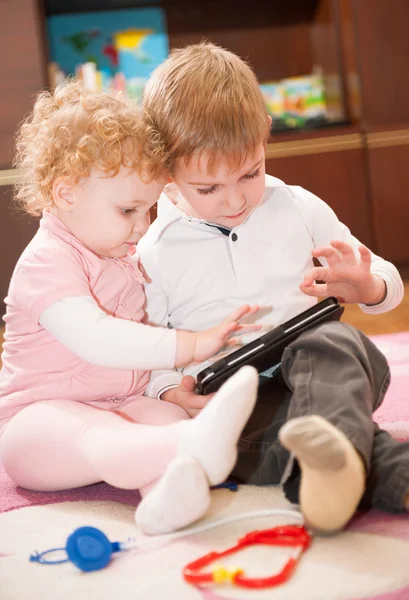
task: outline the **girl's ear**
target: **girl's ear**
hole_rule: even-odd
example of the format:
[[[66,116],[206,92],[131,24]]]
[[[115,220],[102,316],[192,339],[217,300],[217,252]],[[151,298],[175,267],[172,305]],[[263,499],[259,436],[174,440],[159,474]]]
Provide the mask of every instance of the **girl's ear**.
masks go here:
[[[54,183],[52,189],[52,195],[53,203],[59,208],[64,211],[68,212],[72,211],[74,205],[75,197],[73,185],[63,178],[58,178]]]

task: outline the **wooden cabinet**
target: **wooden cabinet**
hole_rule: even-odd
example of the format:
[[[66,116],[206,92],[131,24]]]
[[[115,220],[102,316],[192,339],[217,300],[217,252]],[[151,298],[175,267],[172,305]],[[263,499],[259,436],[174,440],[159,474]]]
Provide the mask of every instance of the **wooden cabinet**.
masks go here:
[[[386,258],[399,262],[409,263],[409,245],[406,241],[409,206],[406,197],[409,186],[409,85],[406,75],[409,53],[407,26],[409,19],[409,2],[405,0],[279,0],[240,3],[235,0],[151,0],[150,4],[161,5],[165,12],[171,48],[207,39],[228,48],[250,62],[261,82],[310,73],[316,64],[340,86],[347,126],[313,131],[275,135],[267,151],[267,171],[289,183],[302,185],[324,199],[359,239]],[[3,0],[0,4],[0,185],[3,178],[1,169],[11,169],[13,135],[18,124],[31,107],[35,94],[46,85],[47,45],[45,33],[45,16],[49,14],[135,7],[149,3],[136,0]],[[2,256],[0,267],[1,290],[5,290],[16,258],[36,228],[12,208],[10,187],[0,187]]]
[[[407,231],[409,220],[409,84],[407,72],[409,60],[409,37],[407,32],[409,20],[409,2],[405,0],[373,0],[369,3],[355,0],[354,4],[356,37],[356,53],[360,57],[361,129],[364,134],[367,150],[368,179],[375,236],[378,252],[396,263],[409,263],[409,245]]]
[[[362,100],[362,123],[364,130],[369,131],[381,124],[385,127],[395,124],[409,123],[409,84],[407,75],[409,58],[409,37],[408,33],[409,15],[409,2],[405,0],[354,0],[353,5],[355,19],[356,45],[356,53],[359,58],[360,68],[360,84]]]
[[[46,86],[46,68],[44,38],[42,33],[43,21],[38,3],[34,0],[3,0],[0,4],[0,229],[0,309],[7,292],[10,278],[19,255],[33,235],[36,229],[36,223],[29,220],[27,216],[17,210],[13,204],[12,197],[11,178],[4,170],[11,168],[13,149],[13,140],[18,124],[31,109],[34,98],[37,92]]]
[[[374,218],[374,232],[380,253],[396,263],[407,263],[409,258],[409,238],[408,234],[409,224],[409,122],[406,129],[402,129],[374,132],[367,135],[368,145],[368,161],[372,206]]]
[[[375,246],[372,223],[372,217],[366,178],[366,158],[362,138],[359,133],[349,133],[284,143],[272,144],[267,151],[267,172],[292,185],[299,185],[314,193],[328,203],[333,209],[341,221],[350,228],[353,234],[363,243],[371,248]]]
[[[46,57],[43,31],[44,23],[42,12],[37,0],[3,0],[0,4],[0,169],[9,169],[12,161],[13,139],[18,124],[31,109],[35,95],[46,86]]]
[[[22,251],[34,234],[37,228],[37,222],[29,218],[14,207],[12,199],[12,186],[2,186],[0,189],[0,222],[1,226],[0,245],[0,307],[8,291],[9,281],[17,261]]]

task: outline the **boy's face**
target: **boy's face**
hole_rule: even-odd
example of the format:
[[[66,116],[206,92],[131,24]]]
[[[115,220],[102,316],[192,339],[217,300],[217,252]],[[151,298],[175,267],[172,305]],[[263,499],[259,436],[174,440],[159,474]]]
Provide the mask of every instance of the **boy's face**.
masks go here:
[[[134,253],[134,248],[146,231],[150,223],[149,210],[157,201],[164,185],[164,181],[153,181],[145,184],[134,171],[121,167],[119,173],[112,177],[107,176],[104,172],[94,169],[88,177],[69,189],[69,197],[68,210],[59,211],[58,215],[70,230],[84,245],[97,254],[104,257],[118,258]]]
[[[236,227],[245,221],[252,210],[262,201],[265,185],[265,145],[261,142],[255,152],[247,157],[243,165],[237,169],[233,169],[225,160],[215,167],[213,174],[209,174],[207,167],[209,155],[204,152],[199,155],[192,157],[187,165],[183,158],[177,160],[174,171],[173,179],[183,196],[185,201],[179,205],[182,210],[192,216],[230,228]]]

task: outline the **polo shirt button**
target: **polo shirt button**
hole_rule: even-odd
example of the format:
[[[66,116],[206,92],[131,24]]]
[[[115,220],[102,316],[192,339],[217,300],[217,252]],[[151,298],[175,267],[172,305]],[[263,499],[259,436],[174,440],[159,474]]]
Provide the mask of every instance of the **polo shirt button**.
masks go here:
[[[231,238],[233,242],[237,241],[238,237],[236,233],[232,233]]]

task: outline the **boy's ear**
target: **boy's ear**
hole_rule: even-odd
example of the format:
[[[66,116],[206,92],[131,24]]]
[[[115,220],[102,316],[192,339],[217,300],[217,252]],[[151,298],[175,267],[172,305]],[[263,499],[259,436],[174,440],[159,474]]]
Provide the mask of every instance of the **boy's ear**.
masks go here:
[[[272,123],[272,119],[271,115],[268,115],[268,122],[270,128]]]
[[[73,186],[69,181],[63,178],[59,178],[53,183],[52,192],[52,196],[53,202],[56,206],[62,210],[69,212],[73,209],[75,197]]]

